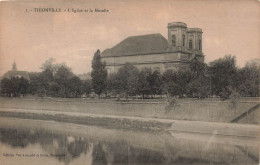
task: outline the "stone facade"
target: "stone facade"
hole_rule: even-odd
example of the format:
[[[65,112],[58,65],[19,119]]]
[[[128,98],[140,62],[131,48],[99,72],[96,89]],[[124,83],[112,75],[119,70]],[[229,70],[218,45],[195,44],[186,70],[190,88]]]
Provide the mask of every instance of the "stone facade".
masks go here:
[[[175,70],[182,69],[186,69],[191,60],[195,58],[200,62],[204,62],[204,56],[202,50],[202,30],[198,28],[187,28],[187,24],[180,22],[174,22],[168,24],[168,40],[164,38],[161,34],[152,34],[139,36],[135,36],[129,37],[124,40],[117,45],[112,48],[104,50],[101,54],[102,60],[106,62],[106,68],[108,71],[108,73],[115,73],[127,62],[132,64],[140,70],[144,68],[151,68],[153,72],[156,70],[162,73],[169,69]]]

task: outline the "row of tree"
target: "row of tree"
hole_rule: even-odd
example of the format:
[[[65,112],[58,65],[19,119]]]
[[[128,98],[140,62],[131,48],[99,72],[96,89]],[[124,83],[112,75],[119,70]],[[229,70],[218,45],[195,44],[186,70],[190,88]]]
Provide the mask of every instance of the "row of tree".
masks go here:
[[[79,77],[72,73],[71,69],[64,63],[60,64],[54,64],[54,59],[49,59],[41,66],[42,72],[33,73],[29,73],[30,82],[22,77],[21,78],[17,77],[13,77],[10,79],[5,78],[1,82],[1,95],[8,96],[8,97],[12,96],[14,97],[23,95],[28,94],[41,96],[64,97],[80,97],[84,94],[89,94],[91,91],[91,80],[81,81]]]
[[[218,96],[224,99],[228,99],[233,95],[238,95],[248,97],[259,97],[259,83],[260,69],[258,63],[248,63],[242,68],[238,68],[236,65],[236,61],[235,56],[227,55],[224,57],[209,63],[209,65],[199,62],[195,57],[191,62],[186,70],[177,70],[179,71],[168,70],[162,74],[157,71],[152,72],[151,68],[145,68],[140,71],[134,66],[129,63],[120,68],[118,72],[108,76],[105,67],[106,64],[101,62],[100,53],[98,50],[94,56],[92,63],[92,74],[93,89],[99,96],[102,94],[108,94],[119,97],[139,96],[146,97],[152,97],[156,95],[169,94],[172,96],[185,97],[196,97],[203,98],[213,96]]]
[[[191,62],[186,70],[177,70],[179,71],[168,70],[161,74],[159,71],[153,71],[149,68],[142,69],[141,71],[129,63],[127,63],[121,67],[117,73],[108,75],[105,68],[106,64],[101,61],[100,53],[99,49],[95,54],[92,61],[92,66],[91,79],[83,81],[71,71],[69,67],[63,63],[61,64],[55,64],[54,59],[50,59],[43,63],[41,68],[41,72],[29,74],[30,82],[22,77],[13,77],[10,79],[1,79],[1,95],[14,97],[28,94],[41,96],[62,97],[81,97],[83,94],[88,95],[93,91],[99,96],[130,97],[152,97],[165,94],[181,97],[196,97],[203,98],[213,96],[217,96],[226,99],[233,95],[238,95],[248,97],[259,97],[259,83],[260,69],[258,63],[248,63],[242,68],[237,68],[235,57],[229,55],[209,63],[209,65],[199,62],[195,57]]]

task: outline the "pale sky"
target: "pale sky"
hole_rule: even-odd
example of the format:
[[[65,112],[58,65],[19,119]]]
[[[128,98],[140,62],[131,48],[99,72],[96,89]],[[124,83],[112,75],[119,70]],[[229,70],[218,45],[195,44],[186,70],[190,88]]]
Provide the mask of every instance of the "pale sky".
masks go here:
[[[65,62],[76,74],[86,73],[91,71],[91,61],[94,54],[97,49],[103,50],[114,46],[127,37],[155,33],[161,33],[167,40],[167,24],[170,22],[185,22],[189,28],[196,27],[203,29],[203,51],[205,55],[205,62],[209,62],[228,54],[236,55],[238,65],[243,66],[248,60],[260,58],[260,0],[142,0],[134,0],[130,1],[124,0],[95,0],[79,1],[65,0],[45,1],[43,0],[31,2],[27,0],[25,1],[4,1],[0,2],[0,76],[10,69],[15,59],[18,70],[35,71],[40,71],[40,67],[43,62],[51,57],[56,59],[57,62]],[[61,8],[62,10],[73,9],[106,9],[110,12],[102,13],[70,13],[66,12],[54,13],[40,12],[42,13],[31,12],[27,13],[25,9],[32,10],[39,7],[44,8]]]

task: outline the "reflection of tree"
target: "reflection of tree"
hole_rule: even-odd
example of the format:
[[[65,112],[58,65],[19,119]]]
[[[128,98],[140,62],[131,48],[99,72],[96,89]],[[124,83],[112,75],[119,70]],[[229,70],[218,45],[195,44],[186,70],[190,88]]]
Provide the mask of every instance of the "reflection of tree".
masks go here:
[[[6,129],[0,128],[0,140],[2,143],[10,145],[15,148],[24,148],[30,144],[40,143],[41,147],[49,153],[55,155],[61,155],[59,156],[55,156],[55,158],[67,164],[73,159],[79,157],[81,153],[83,153],[87,154],[91,145],[90,144],[86,139],[78,137],[73,137],[69,138],[68,136],[60,135],[47,132],[43,130],[39,130],[33,131],[26,130]],[[64,155],[66,156],[61,156]]]
[[[130,146],[127,142],[123,141],[116,141],[118,142],[101,143],[100,142],[96,148],[100,149],[104,160],[105,158],[109,163],[114,164],[161,164],[165,164],[169,161],[167,159],[161,151],[155,151],[147,149]],[[93,150],[93,154],[95,154],[94,149]],[[112,159],[110,161],[109,157],[110,158]],[[94,162],[94,158],[93,156],[93,160]],[[98,163],[101,164],[103,163]]]
[[[82,153],[87,154],[91,149],[92,153],[92,165],[121,164],[183,164],[190,164],[194,163],[199,164],[210,164],[210,162],[215,163],[214,160],[208,159],[207,154],[203,153],[198,153],[202,143],[196,143],[195,145],[193,141],[184,141],[184,142],[177,140],[173,143],[171,137],[170,142],[165,143],[163,150],[157,151],[159,150],[149,149],[144,146],[144,148],[140,146],[131,146],[128,142],[124,141],[114,141],[110,142],[104,141],[100,141],[97,139],[93,141],[82,137],[62,135],[51,132],[44,130],[34,130],[36,131],[26,130],[6,129],[0,128],[0,141],[13,147],[17,147],[24,148],[30,144],[34,144],[38,143],[44,151],[50,154],[59,155],[65,155],[63,156],[56,156],[54,157],[65,164],[70,164],[72,160],[81,156]],[[226,152],[228,158],[229,157],[234,156],[232,152]],[[211,154],[215,154],[214,150],[209,153]],[[216,159],[218,155],[217,154],[219,153],[216,153]],[[225,159],[222,163],[225,163]]]
[[[14,129],[6,129],[0,128],[0,132],[1,132],[0,136],[0,140],[1,142],[9,145],[15,148],[24,148],[30,144],[30,143],[32,144],[36,142],[35,140],[35,138],[36,140],[38,135],[28,131],[18,131]]]
[[[104,151],[101,143],[99,143],[93,146],[92,159],[93,157],[92,161],[92,165],[106,165],[107,163],[106,155],[105,151]]]

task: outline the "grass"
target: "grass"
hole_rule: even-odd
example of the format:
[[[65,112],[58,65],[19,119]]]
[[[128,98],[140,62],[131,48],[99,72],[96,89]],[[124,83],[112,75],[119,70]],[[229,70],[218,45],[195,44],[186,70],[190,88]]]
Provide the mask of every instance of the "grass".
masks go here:
[[[44,110],[62,111],[69,112],[76,112],[96,114],[111,115],[132,116],[152,118],[161,118],[165,119],[186,120],[203,121],[220,122],[229,122],[235,117],[249,109],[257,104],[257,102],[239,102],[236,109],[232,109],[229,102],[220,101],[216,101],[194,100],[192,99],[180,100],[175,108],[170,110],[167,110],[168,103],[163,100],[150,100],[119,102],[112,100],[107,99],[105,100],[74,99],[63,99],[59,98],[51,99],[38,99],[16,98],[0,98],[0,108],[21,109]]]

